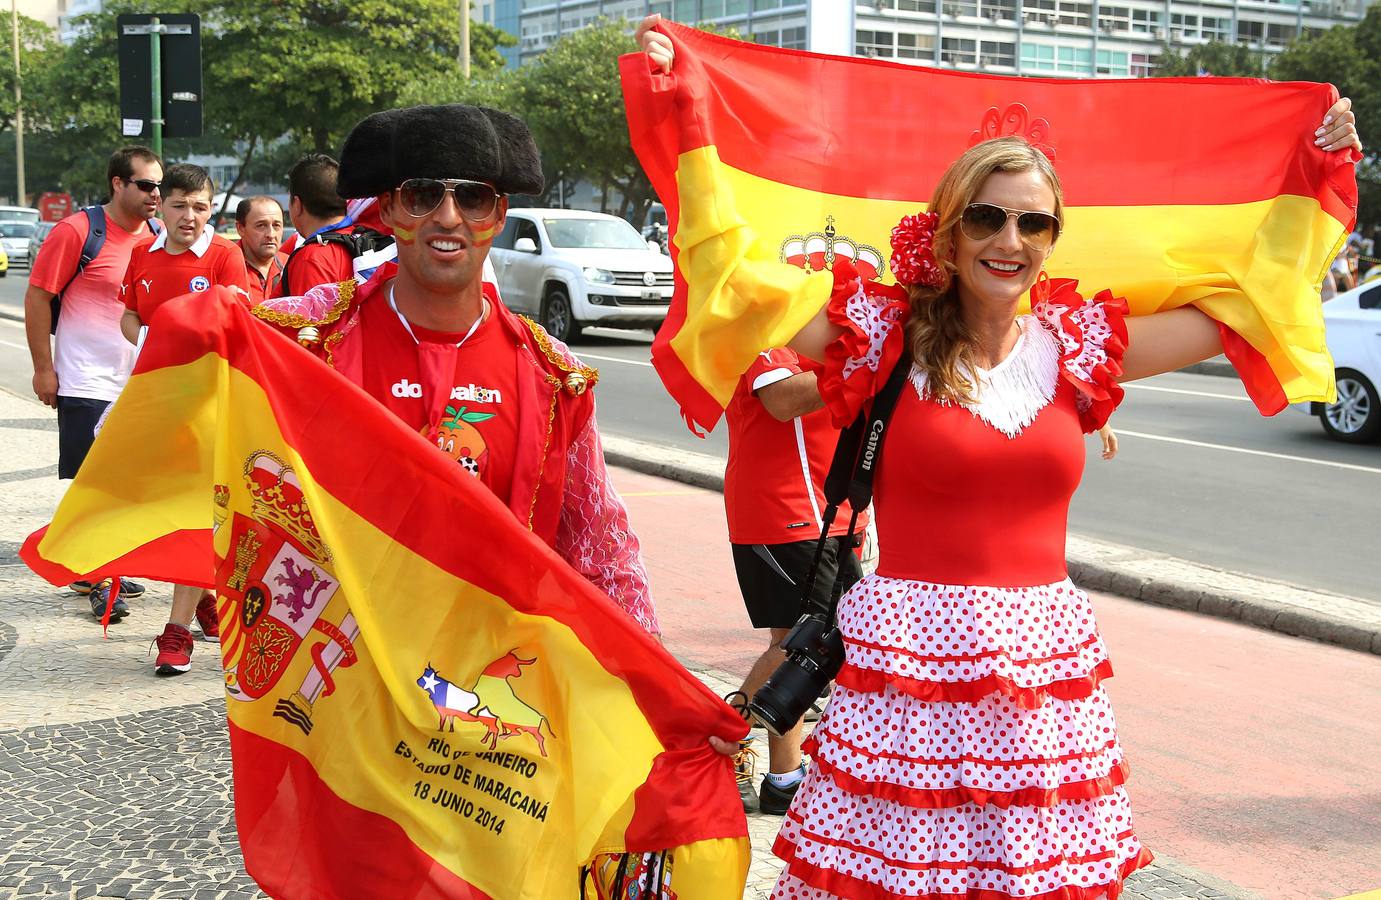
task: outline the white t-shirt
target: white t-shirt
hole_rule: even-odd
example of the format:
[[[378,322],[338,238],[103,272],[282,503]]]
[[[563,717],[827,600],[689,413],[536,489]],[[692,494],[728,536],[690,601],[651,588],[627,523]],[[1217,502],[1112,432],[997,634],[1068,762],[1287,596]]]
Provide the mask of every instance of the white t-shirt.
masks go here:
[[[125,308],[120,298],[120,285],[136,240],[149,233],[146,225],[134,233],[127,232],[107,216],[106,238],[99,254],[67,288],[63,296],[53,352],[59,396],[106,400],[116,400],[129,376],[134,360],[134,347],[122,336],[119,325]],[[41,245],[31,271],[29,283],[51,293],[61,293],[75,269],[90,226],[85,213],[80,211],[58,222]]]

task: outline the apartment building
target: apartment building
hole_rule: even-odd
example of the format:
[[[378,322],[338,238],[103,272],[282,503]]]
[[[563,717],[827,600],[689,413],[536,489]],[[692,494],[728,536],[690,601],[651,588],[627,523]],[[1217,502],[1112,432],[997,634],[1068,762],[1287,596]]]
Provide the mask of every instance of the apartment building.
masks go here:
[[[830,53],[874,57],[921,65],[1004,74],[1065,77],[1143,77],[1154,73],[1154,61],[1165,44],[1181,50],[1215,40],[1240,43],[1267,53],[1278,52],[1299,36],[1313,35],[1335,25],[1357,23],[1373,0],[982,0],[590,0],[480,0],[475,16],[517,36],[520,44],[505,51],[511,65],[519,65],[544,51],[560,36],[602,17],[633,20],[654,12],[684,23],[708,22],[732,27],[758,43]]]

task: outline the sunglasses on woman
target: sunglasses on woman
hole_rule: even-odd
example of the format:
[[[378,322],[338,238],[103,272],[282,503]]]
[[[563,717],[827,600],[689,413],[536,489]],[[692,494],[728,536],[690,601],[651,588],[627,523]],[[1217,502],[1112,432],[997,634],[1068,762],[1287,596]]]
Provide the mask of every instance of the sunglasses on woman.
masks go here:
[[[448,191],[452,193],[457,207],[464,218],[474,222],[484,222],[492,218],[496,210],[500,194],[487,183],[464,179],[413,178],[405,181],[397,188],[397,195],[403,210],[413,217],[422,218],[432,213],[441,206]]]
[[[960,218],[960,229],[964,236],[975,241],[987,240],[1004,228],[1011,217],[1016,219],[1018,233],[1022,241],[1035,250],[1046,250],[1054,244],[1060,233],[1060,222],[1056,217],[1045,212],[1011,209],[993,204],[977,202],[966,207]]]
[[[125,179],[127,184],[131,184],[137,187],[144,193],[152,193],[160,188],[160,183],[156,181],[145,179]]]

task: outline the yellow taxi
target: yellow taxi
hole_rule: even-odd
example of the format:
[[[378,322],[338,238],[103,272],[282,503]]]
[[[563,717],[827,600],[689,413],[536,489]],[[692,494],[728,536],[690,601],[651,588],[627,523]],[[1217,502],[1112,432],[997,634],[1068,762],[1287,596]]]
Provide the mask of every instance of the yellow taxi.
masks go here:
[[[7,255],[1,247],[0,249],[0,278],[4,277],[7,275],[9,267],[9,260]]]

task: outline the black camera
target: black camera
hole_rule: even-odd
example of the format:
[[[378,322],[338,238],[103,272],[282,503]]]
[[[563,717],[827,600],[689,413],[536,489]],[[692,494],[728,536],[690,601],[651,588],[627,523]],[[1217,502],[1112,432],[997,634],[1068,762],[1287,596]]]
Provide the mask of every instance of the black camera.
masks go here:
[[[788,657],[755,693],[749,705],[750,713],[775,735],[780,736],[793,728],[842,667],[845,655],[843,641],[837,626],[821,614],[807,614],[800,619],[780,645]]]

